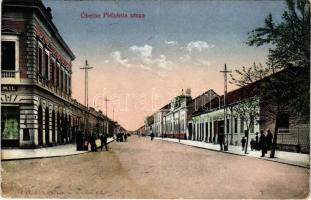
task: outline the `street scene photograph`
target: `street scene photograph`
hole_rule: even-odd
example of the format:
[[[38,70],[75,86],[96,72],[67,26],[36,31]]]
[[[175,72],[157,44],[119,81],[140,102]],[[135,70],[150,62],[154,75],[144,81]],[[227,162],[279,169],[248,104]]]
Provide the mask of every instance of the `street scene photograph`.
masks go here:
[[[229,0],[185,0],[181,1],[163,0],[2,0],[1,7],[1,197],[5,199],[19,198],[60,199],[309,199],[310,188],[310,0],[263,0],[259,1]]]

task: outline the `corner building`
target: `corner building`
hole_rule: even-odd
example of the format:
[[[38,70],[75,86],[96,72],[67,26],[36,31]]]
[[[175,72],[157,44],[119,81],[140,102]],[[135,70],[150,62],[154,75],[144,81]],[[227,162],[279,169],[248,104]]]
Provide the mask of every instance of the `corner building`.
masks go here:
[[[83,125],[83,113],[88,110],[75,100],[71,98],[71,88],[72,62],[76,57],[62,38],[52,20],[51,9],[44,6],[41,0],[4,0],[2,3],[2,24],[1,49],[2,53],[1,58],[1,114],[1,141],[2,147],[13,147],[28,148],[48,146],[64,143],[74,142],[77,131],[82,129]]]

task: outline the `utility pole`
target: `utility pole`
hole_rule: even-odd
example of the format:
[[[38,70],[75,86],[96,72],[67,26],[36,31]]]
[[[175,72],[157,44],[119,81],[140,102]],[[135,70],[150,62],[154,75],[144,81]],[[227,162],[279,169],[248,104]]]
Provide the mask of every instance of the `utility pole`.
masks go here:
[[[108,101],[110,101],[107,97],[106,95],[104,100],[105,102],[106,111],[106,115],[108,118],[107,111],[108,107],[107,106]]]
[[[107,105],[108,101],[110,101],[107,97],[106,95],[104,100],[105,102],[106,112],[106,116],[108,120],[108,114],[107,109],[108,109]],[[109,130],[109,124],[107,120],[107,130],[106,130],[108,134]]]
[[[113,122],[114,120],[114,107],[113,109]]]
[[[94,67],[89,67],[87,60],[85,62],[85,67],[79,68],[82,69],[83,69],[85,74],[85,105],[88,110],[88,107],[88,70],[92,69]],[[87,131],[88,127],[88,119],[87,115],[88,115],[88,111],[87,112],[87,113],[85,111],[84,118],[85,118],[84,121],[85,121],[84,128],[86,132],[87,135],[88,129]]]
[[[220,72],[224,73],[224,133],[228,131],[226,131],[227,121],[227,104],[226,100],[227,94],[227,74],[233,72],[228,70],[227,69],[226,63],[224,66],[224,71],[220,71]],[[228,139],[229,133],[227,133],[226,142],[226,143],[227,148],[224,149],[228,151]]]

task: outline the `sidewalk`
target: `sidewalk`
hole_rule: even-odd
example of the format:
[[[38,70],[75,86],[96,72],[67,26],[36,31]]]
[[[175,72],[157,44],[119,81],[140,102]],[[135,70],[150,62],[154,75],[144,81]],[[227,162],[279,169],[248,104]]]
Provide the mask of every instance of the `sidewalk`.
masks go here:
[[[243,156],[248,156],[275,162],[277,162],[301,167],[310,168],[310,155],[308,154],[292,153],[294,152],[276,151],[275,153],[275,157],[277,158],[270,158],[268,153],[267,155],[266,153],[266,157],[260,157],[261,155],[261,151],[251,151],[250,146],[248,149],[248,154],[244,154],[244,150],[243,152],[241,146],[229,146],[227,151],[222,151],[225,153],[233,154]],[[219,151],[220,148],[219,144],[216,144],[208,143],[200,141],[184,140],[180,140],[180,143],[186,145],[207,149],[215,151]],[[165,138],[154,138],[156,139],[171,142],[179,143],[179,139]]]
[[[89,151],[77,151],[76,148],[76,144],[66,144],[64,145],[59,145],[52,147],[41,148],[33,149],[2,149],[1,152],[1,161],[8,160],[30,159],[37,158],[41,158],[56,157],[65,156],[76,155],[86,153]],[[108,138],[107,142],[109,143],[113,141],[115,139],[111,138]]]

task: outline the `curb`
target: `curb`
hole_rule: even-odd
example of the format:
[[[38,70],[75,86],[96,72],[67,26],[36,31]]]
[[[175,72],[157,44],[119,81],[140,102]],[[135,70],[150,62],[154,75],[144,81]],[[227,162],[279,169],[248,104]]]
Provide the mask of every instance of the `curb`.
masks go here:
[[[30,157],[18,158],[14,158],[2,159],[1,157],[1,162],[9,161],[22,160],[40,159],[49,158],[62,157],[73,156],[82,154],[86,153],[90,153],[92,151],[76,151],[75,153],[71,154],[58,155],[46,156]],[[108,145],[110,143],[116,140],[114,139],[110,140],[112,141],[107,142]]]
[[[196,146],[188,144],[176,142],[174,141],[162,140],[160,137],[158,140],[167,142],[171,142],[179,144],[186,145],[191,147],[203,149],[217,152],[221,153],[225,153],[238,156],[246,156],[248,155],[235,153],[233,152],[225,151],[221,151],[213,149],[211,149],[203,147]],[[298,167],[310,169],[310,165],[306,165],[302,164],[294,163],[283,161],[270,159],[268,158],[264,158],[252,156],[247,156],[253,158],[255,158],[267,161],[276,162],[282,164],[290,165],[292,166],[296,166]]]

